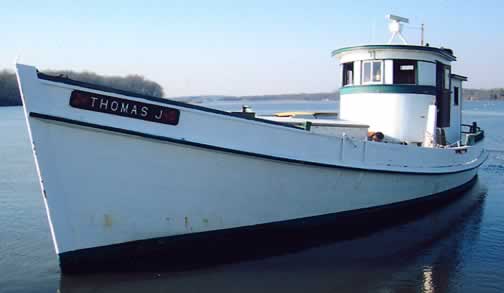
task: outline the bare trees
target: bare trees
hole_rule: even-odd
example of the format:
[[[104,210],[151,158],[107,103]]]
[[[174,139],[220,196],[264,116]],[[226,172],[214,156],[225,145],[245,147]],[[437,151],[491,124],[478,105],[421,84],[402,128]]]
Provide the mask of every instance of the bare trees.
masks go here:
[[[89,72],[59,71],[47,71],[46,74],[61,76],[74,80],[118,89],[156,97],[163,97],[164,94],[162,86],[155,82],[147,79],[140,75],[128,75],[124,77],[118,76],[104,76]],[[22,105],[15,74],[13,72],[6,70],[2,70],[0,73],[0,106],[11,106]]]

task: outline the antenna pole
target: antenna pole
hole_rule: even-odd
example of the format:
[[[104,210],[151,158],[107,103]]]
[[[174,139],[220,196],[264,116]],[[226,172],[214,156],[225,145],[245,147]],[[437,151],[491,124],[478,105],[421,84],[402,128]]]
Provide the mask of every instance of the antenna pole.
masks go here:
[[[421,46],[425,45],[424,44],[424,25],[422,22],[421,27]]]

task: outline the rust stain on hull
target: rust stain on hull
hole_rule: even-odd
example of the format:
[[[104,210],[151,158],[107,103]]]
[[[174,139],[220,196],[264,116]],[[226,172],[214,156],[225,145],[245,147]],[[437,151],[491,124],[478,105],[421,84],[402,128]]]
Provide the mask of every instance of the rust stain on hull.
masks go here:
[[[108,214],[104,214],[103,223],[106,228],[110,228],[113,224],[112,217]]]

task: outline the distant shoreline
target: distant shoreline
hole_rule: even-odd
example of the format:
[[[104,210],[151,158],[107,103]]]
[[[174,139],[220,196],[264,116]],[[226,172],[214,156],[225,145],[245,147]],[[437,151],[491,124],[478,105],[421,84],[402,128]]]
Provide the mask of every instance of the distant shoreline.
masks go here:
[[[48,71],[46,74],[57,76],[61,76],[75,80],[93,84],[102,85],[127,91],[134,92],[149,96],[161,97],[165,96],[162,86],[155,82],[147,79],[139,75],[115,76],[102,76],[91,72],[55,71]],[[316,93],[280,94],[271,94],[247,96],[206,95],[177,97],[165,97],[168,99],[197,104],[227,102],[238,102],[249,103],[265,101],[304,101],[308,102],[329,101],[339,101],[339,91],[335,90],[334,92]],[[15,74],[7,70],[0,70],[0,107],[5,106],[21,106],[22,103]],[[469,89],[463,88],[463,94],[464,100],[504,100],[504,88],[486,89]]]
[[[319,97],[326,94],[311,94],[289,95],[252,96],[235,97],[227,96],[203,96],[166,98],[166,99],[195,104],[220,103],[237,103],[241,102],[243,103],[266,102],[339,102],[339,95],[332,93],[330,97],[323,98]],[[495,99],[491,98],[471,97],[464,97],[464,101],[504,101],[504,97]],[[14,105],[0,105],[0,107],[19,107],[23,104],[16,104]],[[294,96],[300,96],[298,97],[292,97]]]
[[[255,102],[286,101],[294,101],[299,102],[304,101],[308,102],[331,101],[339,101],[339,95],[338,91],[333,93],[322,93],[300,94],[271,95],[255,96],[219,96],[215,95],[209,96],[172,97],[164,97],[167,99],[196,104],[224,102],[242,102],[246,103]],[[464,100],[469,101],[504,101],[504,89],[487,90],[471,89],[464,89]],[[2,99],[0,99],[0,107],[18,106],[22,106],[21,100],[16,100],[10,99],[2,103]]]
[[[61,76],[75,80],[93,84],[102,85],[127,91],[134,92],[149,96],[164,97],[164,91],[161,85],[153,81],[146,79],[142,76],[138,75],[114,76],[102,76],[92,72],[54,71],[48,71],[46,74],[57,76]],[[196,104],[222,102],[238,102],[249,103],[261,101],[305,101],[309,102],[326,101],[339,101],[339,91],[335,90],[334,92],[318,93],[278,94],[243,96],[207,95],[177,97],[165,97],[168,99]],[[0,107],[5,106],[20,106],[22,103],[15,73],[7,70],[0,70]],[[464,100],[504,100],[504,88],[484,89],[471,89],[463,88],[463,94]]]
[[[168,99],[192,103],[201,103],[232,102],[242,102],[246,103],[262,101],[305,101],[309,102],[328,101],[338,101],[340,100],[338,91],[330,93],[313,93],[266,95],[244,96],[219,96],[215,95],[209,96],[175,97],[169,97]],[[483,90],[481,89],[464,89],[464,100],[471,101],[479,100],[484,101],[500,100],[504,101],[504,88],[500,88],[498,89]]]

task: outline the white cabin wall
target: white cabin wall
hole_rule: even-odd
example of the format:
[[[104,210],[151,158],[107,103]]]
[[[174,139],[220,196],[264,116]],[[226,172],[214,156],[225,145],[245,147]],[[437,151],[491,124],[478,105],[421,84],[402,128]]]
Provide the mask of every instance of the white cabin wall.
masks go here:
[[[354,85],[361,85],[361,66],[362,62],[360,61],[355,61],[354,64]]]
[[[418,61],[418,84],[421,85],[436,86],[436,64],[428,62],[426,62]]]
[[[387,136],[403,141],[412,142],[419,142],[423,141],[427,118],[428,106],[433,103],[435,97],[430,95],[417,94],[369,93],[342,94],[340,100],[340,118],[344,120],[348,120],[370,125],[369,131],[381,131]]]
[[[393,84],[393,61],[391,60],[385,60],[384,63],[384,78],[385,76],[384,82],[386,84]]]

